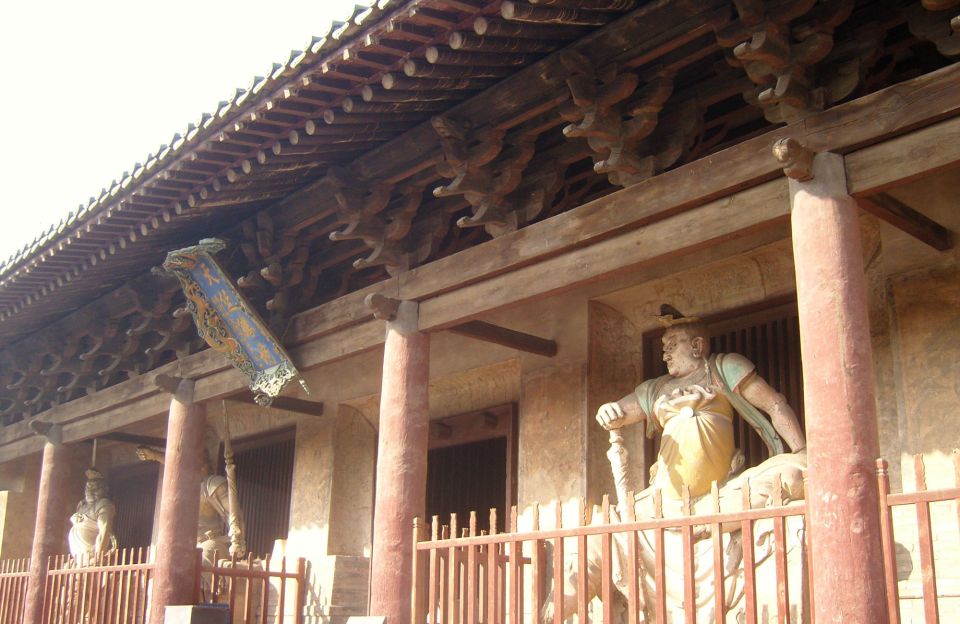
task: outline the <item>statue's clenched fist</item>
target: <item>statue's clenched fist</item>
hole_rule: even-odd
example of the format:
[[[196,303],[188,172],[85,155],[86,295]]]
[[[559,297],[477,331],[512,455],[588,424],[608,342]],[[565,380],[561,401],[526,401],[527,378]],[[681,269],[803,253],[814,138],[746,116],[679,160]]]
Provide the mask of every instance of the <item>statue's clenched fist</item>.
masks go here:
[[[597,422],[606,430],[617,429],[625,425],[627,416],[621,405],[617,402],[610,402],[600,406],[597,413],[596,418]]]

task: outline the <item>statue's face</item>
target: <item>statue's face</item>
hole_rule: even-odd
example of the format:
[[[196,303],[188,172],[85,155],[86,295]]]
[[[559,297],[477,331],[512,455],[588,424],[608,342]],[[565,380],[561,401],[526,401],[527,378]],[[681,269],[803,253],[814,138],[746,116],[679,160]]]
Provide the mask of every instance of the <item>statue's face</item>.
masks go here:
[[[88,502],[94,502],[105,496],[104,488],[102,482],[98,480],[91,480],[86,482],[85,487],[85,500]]]
[[[663,359],[667,366],[669,374],[676,377],[684,376],[695,371],[702,365],[703,351],[703,339],[699,337],[691,338],[689,333],[681,329],[671,329],[666,331],[663,337]]]

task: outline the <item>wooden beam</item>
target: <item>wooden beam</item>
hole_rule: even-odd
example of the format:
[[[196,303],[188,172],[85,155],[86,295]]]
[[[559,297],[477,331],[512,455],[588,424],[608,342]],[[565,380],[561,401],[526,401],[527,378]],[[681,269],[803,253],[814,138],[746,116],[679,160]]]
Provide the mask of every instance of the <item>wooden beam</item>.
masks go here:
[[[322,402],[312,401],[291,397],[286,397],[281,396],[273,398],[270,408],[305,415],[318,417],[324,415],[324,405]],[[227,400],[248,404],[257,404],[252,393],[245,392],[240,394],[229,397]]]
[[[96,436],[98,439],[138,445],[143,445],[158,448],[165,448],[166,444],[166,439],[164,438],[119,432],[113,432]]]
[[[515,349],[548,357],[554,357],[557,353],[558,347],[555,341],[542,338],[529,334],[502,327],[482,321],[475,320],[450,327],[449,331],[453,333]]]
[[[960,116],[955,116],[910,133],[847,154],[845,160],[849,193],[855,196],[870,195],[938,173],[957,169],[960,165]],[[891,97],[890,101],[878,102],[880,106],[891,106],[896,100]],[[960,86],[960,75],[955,75],[954,80]]]
[[[785,225],[789,218],[789,201],[786,178],[781,178],[656,222],[643,228],[627,231],[589,246],[574,249],[562,254],[422,301],[420,305],[420,330],[448,329],[465,321],[510,306],[556,294],[617,274],[623,274],[656,264],[669,265],[673,258],[699,252],[718,243],[745,236],[760,230]]]
[[[871,196],[858,198],[858,202],[862,209],[872,214],[939,251],[947,251],[953,247],[953,237],[951,231],[933,220],[893,197],[884,193],[879,193]]]

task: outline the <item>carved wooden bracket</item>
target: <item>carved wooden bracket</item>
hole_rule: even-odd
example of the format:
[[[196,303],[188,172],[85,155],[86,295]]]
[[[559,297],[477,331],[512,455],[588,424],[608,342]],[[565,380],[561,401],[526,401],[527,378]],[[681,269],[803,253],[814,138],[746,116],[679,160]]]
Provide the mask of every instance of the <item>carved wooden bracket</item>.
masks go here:
[[[323,233],[319,226],[311,226],[298,231],[276,231],[271,215],[265,211],[241,223],[242,240],[238,243],[246,263],[244,274],[237,281],[238,286],[246,291],[250,299],[260,303],[265,310],[268,324],[275,333],[281,333],[292,315],[306,308],[317,289],[322,270],[316,265],[308,265],[312,245]]]
[[[681,104],[679,124],[671,125],[669,132],[657,130],[661,112],[673,92],[674,71],[662,69],[649,72],[645,80],[633,72],[618,73],[615,67],[596,70],[584,56],[569,50],[560,58],[570,74],[566,81],[573,99],[560,109],[561,116],[571,123],[563,129],[565,137],[585,139],[592,153],[595,172],[606,176],[611,184],[625,187],[641,182],[675,163],[689,147],[702,119],[696,107]]]
[[[194,398],[195,380],[163,374],[157,374],[154,379],[155,385],[162,390],[171,394],[181,403],[192,403]]]
[[[793,138],[785,138],[777,141],[773,146],[772,150],[774,158],[780,163],[786,176],[799,181],[805,181],[813,179],[813,159],[815,154]]]
[[[44,437],[50,444],[58,445],[62,443],[62,425],[34,419],[29,422],[29,428],[37,435]]]
[[[378,293],[374,293],[367,296],[364,301],[365,305],[371,309],[376,319],[391,321],[396,319],[400,304],[400,300],[390,298]]]
[[[179,299],[179,287],[172,281],[158,281],[154,276],[145,276],[131,281],[72,315],[37,338],[19,343],[5,350],[0,365],[0,418],[5,423],[14,422],[85,394],[91,394],[105,387],[143,373],[172,358],[194,352],[199,348],[197,336],[192,332],[189,319],[172,318],[170,311]]]
[[[422,200],[422,187],[414,186],[407,188],[396,198],[392,200],[394,188],[391,184],[365,180],[342,168],[331,168],[324,179],[337,203],[339,219],[345,227],[329,234],[332,241],[360,240],[372,251],[367,257],[358,259],[354,263],[355,268],[360,269],[383,265],[392,275],[402,272],[423,261],[430,250],[429,245],[425,251],[421,241],[410,239],[412,224]]]
[[[921,4],[911,6],[906,9],[908,23],[911,33],[921,39],[932,42],[941,54],[948,57],[960,56],[960,0],[922,0]]]
[[[728,50],[728,62],[735,67],[741,67],[757,88],[743,95],[748,102],[761,107],[767,120],[775,123],[788,122],[812,111],[823,109],[826,103],[824,89],[814,79],[812,67],[829,54],[833,47],[833,30],[851,15],[855,0],[804,0],[782,3],[759,0],[734,0],[739,19],[714,24],[714,30],[718,43]]]
[[[449,118],[437,117],[432,120],[432,124],[440,139],[445,158],[436,168],[441,176],[453,179],[450,183],[435,188],[432,193],[437,197],[462,196],[472,208],[472,215],[459,218],[457,224],[459,228],[482,227],[492,236],[498,236],[515,230],[529,223],[551,200],[558,187],[555,182],[540,179],[536,190],[530,185],[538,182],[530,180],[537,173],[529,174],[526,169],[534,155],[538,130],[519,130],[508,136],[504,131],[492,128],[472,130]]]

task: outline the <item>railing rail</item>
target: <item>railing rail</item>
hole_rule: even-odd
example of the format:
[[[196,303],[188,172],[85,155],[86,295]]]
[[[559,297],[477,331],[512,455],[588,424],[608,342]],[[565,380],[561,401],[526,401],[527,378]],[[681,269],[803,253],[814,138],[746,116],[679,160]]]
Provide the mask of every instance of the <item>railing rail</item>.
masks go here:
[[[29,576],[30,558],[21,559],[10,559],[0,561],[0,624],[18,624],[22,622],[26,596],[27,584]]]

